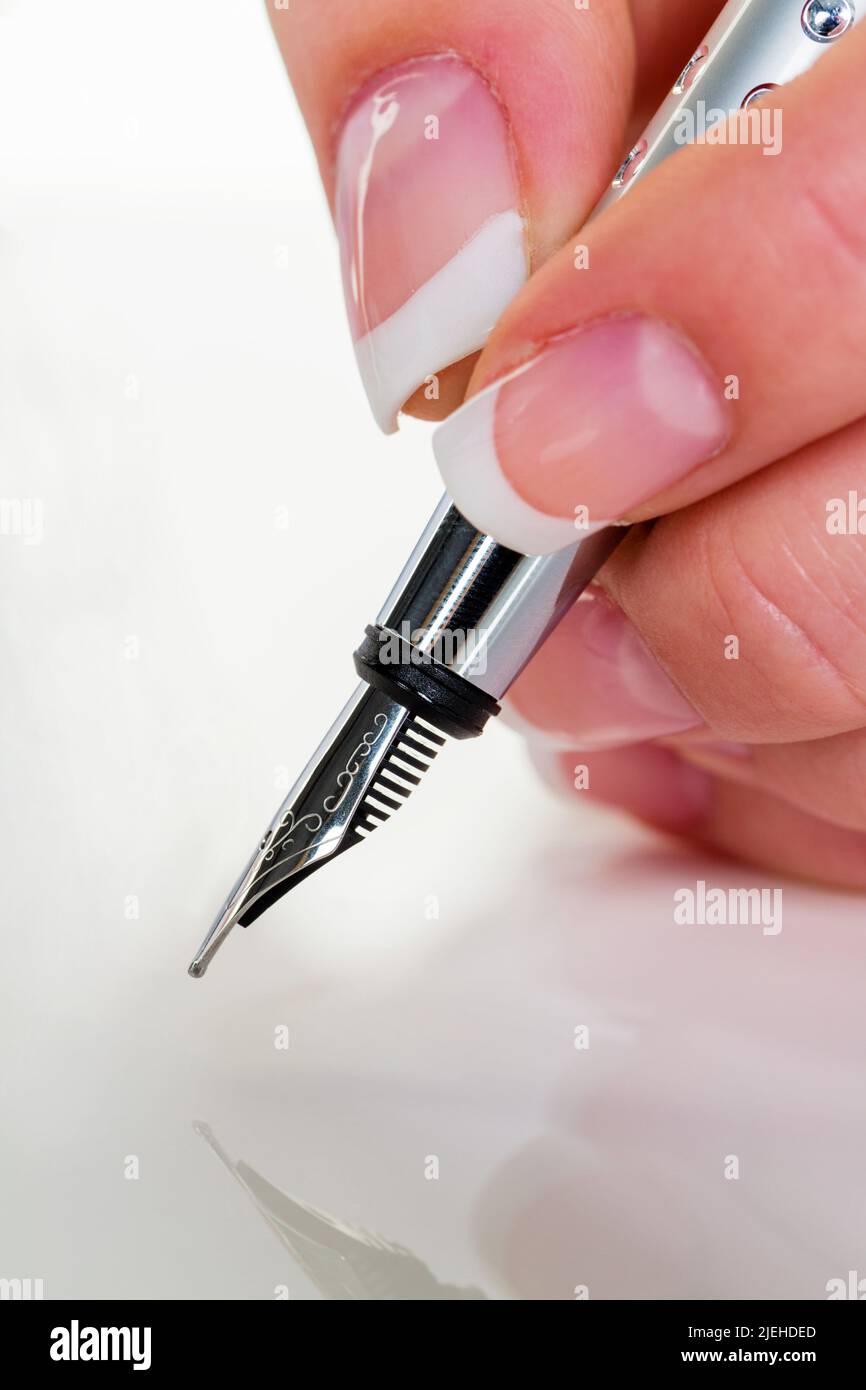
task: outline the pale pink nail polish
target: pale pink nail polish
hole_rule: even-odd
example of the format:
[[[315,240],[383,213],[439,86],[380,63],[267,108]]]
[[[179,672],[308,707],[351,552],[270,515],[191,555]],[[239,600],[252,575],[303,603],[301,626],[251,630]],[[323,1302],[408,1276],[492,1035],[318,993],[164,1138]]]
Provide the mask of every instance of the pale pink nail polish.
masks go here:
[[[497,318],[527,277],[524,229],[516,170],[506,115],[486,81],[473,67],[452,54],[419,58],[378,75],[359,95],[346,118],[340,137],[337,160],[336,215],[349,319],[360,370],[375,416],[384,429],[392,429],[404,401],[439,371],[480,348]]]
[[[724,759],[741,763],[746,763],[754,757],[754,747],[738,742],[726,740],[701,740],[685,745],[685,752],[701,756]]]
[[[506,704],[515,710],[524,728],[531,726],[547,741],[571,748],[602,749],[621,747],[683,732],[701,726],[702,720],[659,665],[625,614],[595,585],[572,608],[509,691]]]
[[[550,343],[537,357],[470,400],[438,428],[433,438],[436,458],[445,483],[458,506],[474,524],[508,546],[533,554],[549,553],[573,543],[590,530],[619,520],[719,452],[730,435],[722,388],[692,346],[675,329],[657,319],[635,314],[601,320]]]
[[[676,741],[676,752],[689,763],[745,784],[751,783],[754,773],[755,747],[729,741],[694,739],[689,738]]]

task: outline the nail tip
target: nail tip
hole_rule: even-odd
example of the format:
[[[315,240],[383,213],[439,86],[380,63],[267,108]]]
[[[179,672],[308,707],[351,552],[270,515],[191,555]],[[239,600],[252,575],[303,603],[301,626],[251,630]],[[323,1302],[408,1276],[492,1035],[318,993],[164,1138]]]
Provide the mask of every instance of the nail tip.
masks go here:
[[[404,404],[422,387],[436,389],[440,373],[483,348],[495,322],[526,281],[525,225],[518,211],[511,209],[489,218],[450,260],[405,300],[393,313],[355,340],[354,347],[360,377],[376,421],[385,434],[397,430],[397,417]]]
[[[398,412],[414,392],[438,373],[482,347],[492,327],[528,276],[525,225],[520,211],[521,193],[507,117],[493,88],[474,64],[450,52],[419,55],[381,70],[359,89],[343,120],[337,151],[336,217],[348,311],[363,381],[377,422],[386,434],[394,431]]]
[[[531,554],[550,554],[613,524],[635,507],[659,495],[725,447],[731,426],[707,366],[696,349],[662,321],[631,313],[598,320],[548,342],[534,356],[470,399],[434,436],[434,448],[442,476],[462,512],[504,544]]]
[[[578,526],[575,518],[542,512],[523,499],[503,473],[496,448],[494,433],[496,400],[500,383],[473,397],[434,431],[433,448],[438,468],[448,491],[460,511],[480,530],[492,536],[501,544],[520,553],[543,556],[567,549],[602,529],[608,523],[601,522]]]

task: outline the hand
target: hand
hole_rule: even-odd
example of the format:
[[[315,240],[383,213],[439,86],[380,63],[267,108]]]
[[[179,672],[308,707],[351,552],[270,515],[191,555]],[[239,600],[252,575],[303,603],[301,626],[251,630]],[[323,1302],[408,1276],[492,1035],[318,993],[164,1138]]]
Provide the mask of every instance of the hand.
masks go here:
[[[590,598],[577,604],[512,690],[508,705],[560,786],[587,791],[648,821],[776,868],[855,887],[866,887],[866,352],[860,328],[866,308],[866,181],[860,163],[866,23],[772,100],[783,116],[783,147],[775,159],[748,145],[687,147],[576,236],[627,143],[721,7],[687,0],[594,1],[586,11],[557,0],[320,1],[314,9],[274,14],[275,27],[312,134],[341,235],[350,317],[372,404],[386,428],[407,396],[414,412],[440,416],[458,404],[471,374],[468,402],[437,431],[437,459],[453,497],[475,524],[530,554],[573,542],[575,517],[642,522],[605,568]],[[482,319],[502,315],[477,363]],[[371,118],[376,117],[383,143],[369,160]]]

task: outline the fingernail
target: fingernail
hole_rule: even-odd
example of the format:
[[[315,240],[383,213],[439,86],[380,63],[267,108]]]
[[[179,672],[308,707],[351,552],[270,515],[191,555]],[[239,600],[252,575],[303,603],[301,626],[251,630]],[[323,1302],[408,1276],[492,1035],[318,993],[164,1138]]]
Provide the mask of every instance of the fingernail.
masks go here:
[[[568,748],[601,749],[621,747],[679,733],[701,726],[702,720],[659,665],[626,615],[595,585],[570,610],[508,692],[507,703],[526,725],[531,725],[548,741]]]
[[[479,528],[509,547],[531,554],[547,554],[571,544],[590,531],[620,519],[719,452],[728,437],[729,427],[720,386],[692,346],[679,333],[661,321],[641,315],[626,315],[603,320],[552,342],[539,355],[470,400],[438,428],[434,435],[435,456],[447,487],[459,509]]]
[[[687,739],[676,741],[676,752],[690,763],[720,773],[725,776],[743,782],[751,781],[754,769],[754,747],[735,742],[714,740],[706,741],[693,741]]]
[[[446,55],[417,59],[379,74],[360,94],[345,120],[337,155],[336,215],[347,304],[359,368],[376,419],[386,432],[395,429],[398,410],[415,391],[443,369],[482,348],[492,326],[527,277],[524,228],[509,129],[503,110],[484,79],[460,58]]]
[[[682,745],[682,750],[689,754],[722,759],[743,763],[752,759],[754,754],[754,747],[742,743],[724,740],[704,740]]]
[[[573,796],[584,795],[672,832],[682,832],[696,828],[707,819],[713,803],[713,782],[710,776],[682,761],[670,749],[649,744],[613,753],[593,753],[583,761],[578,753],[533,753],[533,762],[544,780],[556,791]]]

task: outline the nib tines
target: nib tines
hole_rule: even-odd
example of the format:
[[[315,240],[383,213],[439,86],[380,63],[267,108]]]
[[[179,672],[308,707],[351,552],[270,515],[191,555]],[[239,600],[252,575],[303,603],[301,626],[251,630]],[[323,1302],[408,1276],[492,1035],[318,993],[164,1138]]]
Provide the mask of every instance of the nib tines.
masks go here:
[[[202,944],[188,971],[199,979],[219,947],[236,923],[246,926],[324,862],[368,836],[401,806],[446,740],[433,727],[386,694],[363,684],[356,692],[258,844],[246,868]]]

